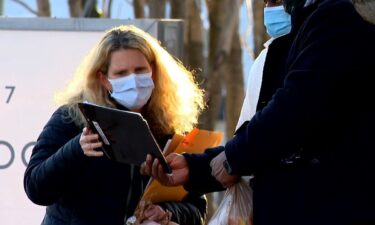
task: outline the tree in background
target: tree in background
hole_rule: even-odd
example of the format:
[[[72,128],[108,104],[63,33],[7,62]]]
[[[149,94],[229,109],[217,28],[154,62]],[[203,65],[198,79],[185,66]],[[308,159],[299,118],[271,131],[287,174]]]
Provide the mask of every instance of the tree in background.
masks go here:
[[[204,88],[203,84],[205,76],[205,71],[204,69],[206,64],[204,54],[204,35],[203,22],[201,18],[201,0],[185,0],[182,4],[181,0],[170,0],[171,8],[171,18],[176,19],[184,19],[184,54],[182,60],[184,64],[188,66],[188,68],[194,71],[196,77],[199,84]]]
[[[111,5],[111,1],[105,0],[103,2],[102,14],[99,13],[96,6],[97,6],[97,0],[68,0],[69,10],[71,18],[72,17],[91,17],[95,18],[102,17],[106,17],[108,18],[110,14],[109,12],[109,8],[108,8],[103,7],[108,5],[107,4]]]
[[[187,67],[194,71],[199,84],[206,90],[207,109],[201,117],[199,127],[212,130],[215,129],[215,125],[222,110],[222,105],[225,105],[224,113],[226,126],[225,130],[228,138],[232,137],[242,104],[244,90],[242,64],[242,52],[238,30],[239,24],[239,10],[243,0],[222,0],[218,1],[210,0],[206,0],[206,4],[208,9],[210,28],[208,32],[208,40],[205,41],[206,36],[203,27],[201,16],[201,0],[168,0],[171,10],[171,18],[175,18],[184,19],[184,55],[181,60]],[[101,11],[97,10],[97,0],[68,0],[69,10],[71,17],[99,17],[110,18],[112,0],[103,0]],[[134,13],[137,18],[145,18],[145,7],[148,7],[148,18],[166,18],[166,8],[167,0],[133,0]],[[51,16],[50,5],[49,0],[37,0],[37,10],[34,10],[21,0],[12,0],[23,6],[35,15],[47,17]],[[204,51],[208,51],[208,60],[205,59]],[[209,43],[207,50],[205,50],[204,43]]]
[[[51,15],[50,4],[49,0],[37,0],[37,6],[38,16],[43,17],[50,17]]]
[[[242,52],[238,30],[239,22],[239,10],[243,0],[229,0],[217,1],[207,0],[210,26],[209,35],[209,43],[208,50],[209,54],[207,64],[204,55],[204,38],[205,38],[201,16],[201,0],[169,0],[171,11],[171,18],[184,19],[184,55],[181,60],[189,68],[195,71],[196,78],[201,85],[206,91],[206,96],[208,104],[207,110],[203,114],[200,120],[200,127],[206,129],[213,130],[217,121],[223,105],[225,105],[225,121],[227,138],[232,136],[236,125],[242,104],[244,91],[242,64]],[[154,0],[134,0],[133,5],[136,18],[165,18],[166,14],[165,9],[166,1]],[[145,16],[145,7],[149,8],[149,15]],[[226,95],[222,92],[225,91]]]
[[[3,9],[4,1],[2,0],[0,0],[0,16],[3,15],[4,10]]]
[[[102,14],[99,13],[97,9],[97,0],[68,0],[69,10],[71,18],[72,17],[105,17],[110,18],[110,11],[112,0],[103,0],[102,10]],[[39,17],[51,17],[51,9],[49,0],[37,0],[37,10],[35,10],[22,0],[11,0],[14,2],[19,4],[31,13]]]
[[[255,57],[259,55],[260,51],[264,48],[263,44],[267,41],[269,37],[267,35],[265,31],[263,15],[264,3],[263,1],[256,0],[252,0],[252,5],[254,22],[253,27],[254,47],[254,55]]]
[[[37,10],[35,10],[22,0],[12,0],[12,1],[21,5],[22,6],[31,13],[39,17],[49,17],[51,16],[50,5],[49,0],[37,0]]]
[[[227,139],[232,138],[242,105],[244,94],[244,89],[242,65],[242,51],[240,43],[239,29],[239,10],[243,0],[223,0],[219,1],[213,0],[206,0],[206,4],[208,9],[210,26],[209,35],[209,40],[208,73],[206,87],[208,104],[208,108],[202,118],[201,127],[211,130],[215,129],[215,125],[222,105],[225,104],[225,109],[224,111],[226,126],[225,130]],[[227,92],[223,103],[223,91]]]
[[[171,12],[170,13],[170,18],[175,19],[184,19],[184,54],[180,60],[190,69],[194,71],[199,84],[204,88],[203,84],[205,75],[204,74],[205,70],[204,45],[204,39],[203,22],[201,18],[201,0],[169,0]],[[166,18],[166,1],[154,0],[133,0],[133,6],[135,18]],[[147,6],[149,10],[149,15],[145,15],[145,9]]]

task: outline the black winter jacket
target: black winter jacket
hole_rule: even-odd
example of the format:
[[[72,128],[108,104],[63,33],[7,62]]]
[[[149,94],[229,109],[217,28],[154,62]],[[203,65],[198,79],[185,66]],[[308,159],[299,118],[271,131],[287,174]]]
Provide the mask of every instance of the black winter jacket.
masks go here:
[[[259,110],[250,122],[241,127],[233,138],[223,147],[208,150],[204,155],[186,155],[190,168],[190,181],[186,188],[190,190],[202,190],[206,192],[220,190],[221,186],[211,177],[209,182],[210,171],[209,162],[215,155],[224,150],[234,174],[256,176],[251,182],[254,199],[254,225],[348,225],[375,224],[375,179],[373,173],[375,169],[375,128],[374,93],[373,88],[375,41],[375,26],[364,21],[354,8],[350,0],[317,0],[314,4],[294,11],[292,18],[292,41],[285,59],[285,68],[278,68],[283,74],[274,73],[266,74],[276,65],[271,63],[272,46],[277,50],[277,38],[270,46],[264,70],[264,76],[274,76],[263,80],[260,99],[265,102],[258,102]],[[204,187],[198,184],[204,180]],[[280,76],[282,81],[278,84]]]
[[[24,185],[27,195],[35,204],[47,206],[43,225],[115,225],[123,225],[125,216],[131,216],[149,178],[140,175],[138,167],[111,161],[107,157],[91,158],[84,155],[79,143],[82,128],[77,127],[69,118],[65,107],[60,107],[53,115],[42,131],[33,150],[32,155],[24,176]],[[161,206],[172,212],[173,216],[172,220],[180,224],[190,225],[201,224],[206,212],[206,198],[201,195],[190,194],[182,203],[165,203]],[[162,147],[166,143],[160,143]]]

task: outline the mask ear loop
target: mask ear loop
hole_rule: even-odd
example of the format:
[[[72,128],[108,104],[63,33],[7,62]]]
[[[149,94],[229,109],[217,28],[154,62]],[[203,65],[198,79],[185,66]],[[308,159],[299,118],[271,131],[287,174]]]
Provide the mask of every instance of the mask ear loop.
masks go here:
[[[113,91],[112,91],[107,89],[108,92],[111,96],[113,92]],[[113,87],[111,83],[110,83],[108,77],[107,80],[110,84],[111,85],[112,89],[113,90]]]

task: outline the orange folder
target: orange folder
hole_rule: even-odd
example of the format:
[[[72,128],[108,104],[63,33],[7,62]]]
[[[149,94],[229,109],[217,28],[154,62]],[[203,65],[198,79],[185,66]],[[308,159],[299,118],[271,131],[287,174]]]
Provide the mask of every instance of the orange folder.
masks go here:
[[[174,135],[172,139],[166,148],[164,154],[167,155],[172,152],[179,153],[200,153],[204,152],[207,148],[214,147],[220,145],[223,137],[223,132],[211,131],[203,130],[195,128],[190,132],[185,137],[180,135]],[[168,201],[181,201],[187,194],[183,186],[169,187],[161,185],[157,180],[151,179],[145,190],[143,195],[142,200],[147,201],[151,201],[152,203],[156,203]]]

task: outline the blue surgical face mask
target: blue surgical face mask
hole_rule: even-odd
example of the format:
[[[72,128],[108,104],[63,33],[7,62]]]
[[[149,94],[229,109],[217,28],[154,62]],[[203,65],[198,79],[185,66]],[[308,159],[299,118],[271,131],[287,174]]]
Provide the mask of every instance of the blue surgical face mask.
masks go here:
[[[276,38],[289,33],[291,29],[291,18],[289,14],[285,12],[284,7],[282,6],[278,6],[274,7],[265,7],[264,10],[264,23],[267,32],[271,37]]]
[[[153,89],[154,85],[150,72],[145,74],[131,74],[124,77],[119,78],[115,79],[108,79],[112,86],[112,91],[111,96],[120,104],[131,110],[137,110],[141,108],[146,104],[150,97]]]

